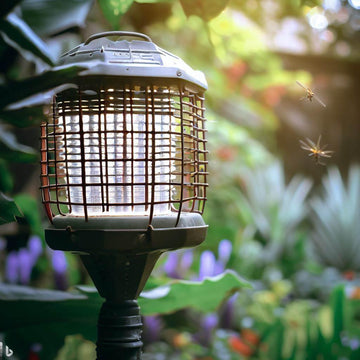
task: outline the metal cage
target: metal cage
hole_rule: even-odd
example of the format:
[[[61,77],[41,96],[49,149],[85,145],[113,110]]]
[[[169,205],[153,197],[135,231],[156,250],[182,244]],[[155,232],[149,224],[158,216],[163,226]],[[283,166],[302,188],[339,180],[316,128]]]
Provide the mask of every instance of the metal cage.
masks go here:
[[[163,215],[174,215],[178,224],[182,212],[203,212],[206,199],[207,177],[207,158],[204,98],[204,93],[190,90],[179,80],[177,85],[159,85],[122,82],[112,77],[83,82],[54,96],[51,117],[41,125],[41,183],[42,199],[51,222],[55,215],[73,215],[86,217],[97,216],[147,215],[150,225],[154,216]]]

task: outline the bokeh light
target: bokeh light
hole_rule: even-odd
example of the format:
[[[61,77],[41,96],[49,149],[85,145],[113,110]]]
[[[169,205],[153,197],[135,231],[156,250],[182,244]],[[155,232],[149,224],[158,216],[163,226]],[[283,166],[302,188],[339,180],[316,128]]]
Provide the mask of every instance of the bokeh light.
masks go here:
[[[356,9],[360,9],[360,0],[348,0],[349,4],[354,8]]]
[[[336,12],[341,8],[341,5],[340,0],[324,0],[323,3],[323,7],[324,9],[329,11]]]
[[[310,26],[315,29],[318,30],[322,30],[326,29],[329,23],[325,15],[319,13],[315,13],[315,14],[310,15],[309,20]]]

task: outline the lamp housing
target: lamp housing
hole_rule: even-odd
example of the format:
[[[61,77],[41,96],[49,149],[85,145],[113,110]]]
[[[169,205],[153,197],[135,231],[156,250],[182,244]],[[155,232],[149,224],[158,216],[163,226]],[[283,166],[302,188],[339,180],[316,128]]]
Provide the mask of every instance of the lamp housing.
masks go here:
[[[98,325],[97,359],[141,359],[141,320],[136,300],[160,255],[165,251],[198,245],[205,239],[207,226],[201,216],[206,202],[207,176],[207,157],[204,96],[207,85],[203,74],[190,68],[182,60],[157,46],[144,34],[128,32],[107,32],[94,35],[61,57],[59,67],[78,65],[85,69],[53,97],[52,114],[41,126],[41,188],[42,198],[51,226],[45,230],[46,241],[51,248],[78,253],[101,296],[106,299],[100,312]],[[106,36],[133,37],[137,40],[110,41]]]

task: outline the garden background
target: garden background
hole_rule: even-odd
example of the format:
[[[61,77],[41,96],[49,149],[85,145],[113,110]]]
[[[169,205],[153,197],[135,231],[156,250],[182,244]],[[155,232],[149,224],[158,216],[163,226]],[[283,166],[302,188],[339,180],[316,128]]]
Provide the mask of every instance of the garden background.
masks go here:
[[[205,73],[209,86],[206,96],[210,172],[208,200],[204,216],[209,226],[207,241],[199,247],[163,255],[139,300],[143,315],[146,359],[201,360],[263,359],[268,360],[305,360],[360,359],[360,168],[357,164],[360,157],[360,80],[360,0],[2,0],[0,6],[0,339],[14,351],[13,359],[95,360],[96,318],[102,301],[77,257],[73,254],[50,250],[44,243],[45,214],[40,203],[39,182],[39,125],[47,114],[53,88],[69,80],[80,70],[76,67],[52,71],[58,57],[94,33],[109,30],[125,30],[147,33],[156,44],[180,57],[193,67]],[[325,166],[314,163],[299,145],[299,139],[311,138],[315,142],[320,135],[334,153]],[[315,91],[326,104],[326,109],[315,101],[299,101],[305,92],[295,81],[316,87]]]

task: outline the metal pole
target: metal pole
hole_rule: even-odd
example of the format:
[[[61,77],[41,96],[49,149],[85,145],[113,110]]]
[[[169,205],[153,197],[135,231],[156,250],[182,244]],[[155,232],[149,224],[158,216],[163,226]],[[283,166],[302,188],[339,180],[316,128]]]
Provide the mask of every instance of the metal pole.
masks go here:
[[[97,358],[97,360],[141,360],[141,349],[143,344],[141,340],[142,325],[139,307],[136,300],[126,300],[119,302],[111,302],[107,300],[103,304],[99,314],[98,325]]]

